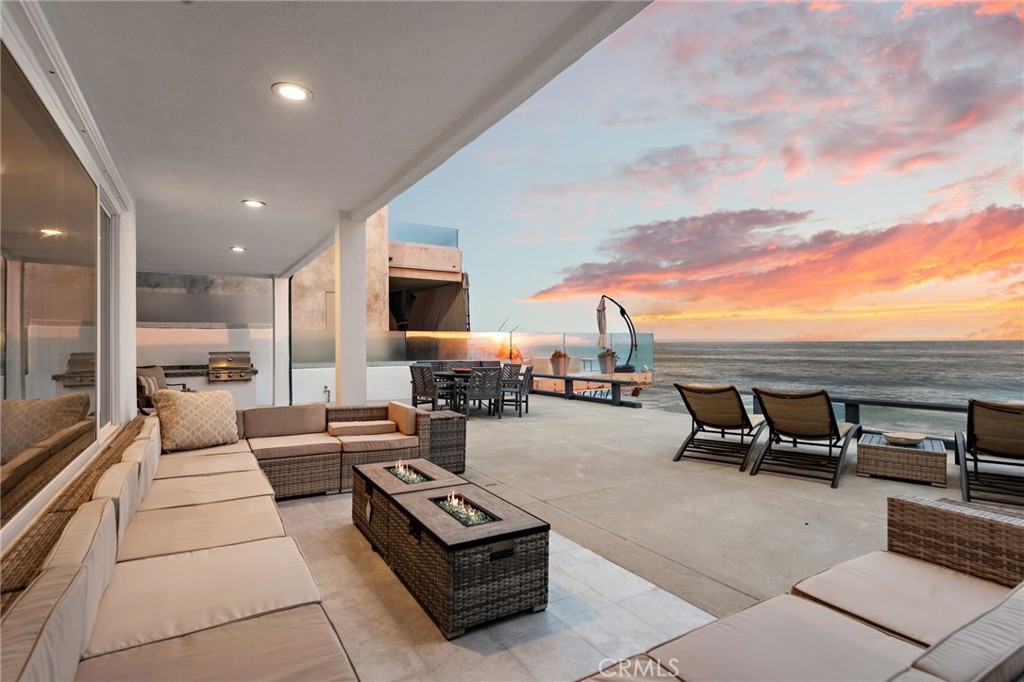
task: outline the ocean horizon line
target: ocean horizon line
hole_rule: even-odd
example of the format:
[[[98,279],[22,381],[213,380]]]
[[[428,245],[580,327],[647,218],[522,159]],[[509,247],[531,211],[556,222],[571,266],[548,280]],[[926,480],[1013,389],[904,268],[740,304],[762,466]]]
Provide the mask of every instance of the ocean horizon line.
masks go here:
[[[863,344],[882,343],[893,344],[960,343],[991,343],[1024,344],[1024,339],[926,339],[915,340],[907,339],[859,339],[839,340],[835,339],[823,340],[754,339],[702,339],[698,340],[673,338],[665,339],[655,337],[654,343],[697,344],[783,344],[791,345],[802,344],[820,345],[825,344],[847,344],[856,343]]]

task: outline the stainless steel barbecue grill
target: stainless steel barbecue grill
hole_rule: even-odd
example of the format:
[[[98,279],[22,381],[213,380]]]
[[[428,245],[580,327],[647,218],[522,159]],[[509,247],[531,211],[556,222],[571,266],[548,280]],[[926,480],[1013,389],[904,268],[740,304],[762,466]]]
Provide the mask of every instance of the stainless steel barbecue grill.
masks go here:
[[[96,354],[92,352],[72,352],[67,362],[65,372],[61,374],[53,375],[51,379],[61,382],[64,388],[87,387],[92,387],[96,385]]]
[[[252,366],[250,351],[229,351],[227,352],[209,352],[209,358],[207,374],[209,382],[249,382],[258,371]]]

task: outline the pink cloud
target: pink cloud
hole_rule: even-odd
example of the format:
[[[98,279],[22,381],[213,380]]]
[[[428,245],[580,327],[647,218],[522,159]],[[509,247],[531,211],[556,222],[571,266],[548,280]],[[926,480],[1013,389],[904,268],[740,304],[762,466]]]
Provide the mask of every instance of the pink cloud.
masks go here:
[[[1024,3],[1015,0],[909,0],[902,5],[901,17],[906,18],[914,16],[918,11],[937,8],[947,8],[953,6],[965,6],[972,7],[976,15],[1010,14],[1016,16],[1016,18],[1024,20]]]
[[[854,292],[861,294],[886,293],[921,284],[981,276],[994,281],[1017,281],[1024,263],[1024,207],[992,207],[960,217],[934,222],[910,222],[851,234],[825,229],[804,237],[790,229],[810,218],[809,212],[753,209],[696,216],[624,228],[600,247],[608,261],[577,265],[561,271],[562,283],[536,293],[531,300],[543,301],[595,295],[610,289],[648,299],[643,314],[670,312],[683,308],[716,305],[736,311],[753,310],[769,306],[815,306],[836,304]]]

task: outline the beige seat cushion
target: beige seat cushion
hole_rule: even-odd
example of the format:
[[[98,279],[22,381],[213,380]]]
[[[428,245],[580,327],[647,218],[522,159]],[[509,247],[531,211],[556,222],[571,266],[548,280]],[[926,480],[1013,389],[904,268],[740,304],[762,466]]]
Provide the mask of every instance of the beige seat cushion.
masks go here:
[[[114,505],[119,545],[123,538],[124,534],[134,515],[140,502],[139,487],[139,464],[134,462],[120,462],[110,467],[101,477],[96,485],[92,496],[92,500],[111,499]]]
[[[146,645],[86,660],[79,665],[77,682],[144,679],[153,682],[178,682],[183,679],[198,682],[247,682],[251,680],[278,680],[355,682],[357,678],[346,654],[321,606],[315,603],[224,625],[185,636]]]
[[[83,652],[90,635],[96,616],[99,603],[113,572],[117,551],[117,529],[113,502],[109,499],[99,499],[85,503],[78,508],[44,562],[42,570],[70,567],[78,567],[84,564],[86,569],[86,603],[83,635],[79,656]]]
[[[929,649],[913,666],[950,682],[968,682],[976,680],[988,682],[1012,682],[1024,676],[1024,582],[1011,592],[1009,596],[994,608],[953,633]]]
[[[371,421],[331,422],[328,425],[328,432],[332,437],[344,436],[369,435],[391,433],[397,431],[397,426],[394,422],[387,420],[375,420]]]
[[[159,419],[156,415],[145,417],[141,431],[136,438],[136,440],[155,440],[159,442],[160,438],[159,429]]]
[[[310,455],[339,453],[341,449],[338,440],[325,432],[271,437],[249,438],[253,452],[257,459],[270,459]]]
[[[159,479],[255,470],[259,468],[256,458],[250,453],[233,453],[235,454],[216,455],[193,457],[160,457],[154,478]]]
[[[178,507],[274,494],[273,488],[261,471],[245,471],[220,474],[163,479],[154,481],[148,494],[139,506],[139,511]]]
[[[722,681],[743,682],[813,682],[847,680],[885,680],[903,671],[921,654],[921,649],[840,614],[824,606],[790,595],[780,595],[702,627],[650,651],[649,655],[669,670],[678,670],[677,677],[688,682]]]
[[[66,566],[45,571],[22,593],[4,616],[0,624],[3,635],[3,654],[0,660],[0,678],[5,681],[26,680],[73,680],[82,647],[87,597],[87,569],[82,566]]]
[[[122,462],[138,462],[140,469],[139,498],[142,499],[147,494],[155,475],[160,455],[160,443],[152,440],[137,439],[128,446],[122,455]]]
[[[160,424],[162,449],[166,451],[197,449],[237,442],[239,440],[235,407],[231,393],[225,390],[217,390],[197,392],[186,392],[165,389],[156,391],[153,398]]]
[[[257,438],[315,433],[323,433],[326,429],[326,406],[322,404],[250,408],[244,411],[244,432],[247,438]]]
[[[796,584],[791,591],[823,603],[913,641],[930,646],[999,603],[1011,591],[1007,587],[892,552],[878,551],[842,563]]]
[[[141,511],[136,514],[124,537],[117,559],[123,561],[230,545],[275,537],[285,536],[283,523],[272,495],[198,505]]]
[[[320,602],[321,595],[293,538],[283,537],[222,547],[117,563],[112,579],[100,603],[97,619],[85,658],[184,635],[220,625],[295,606]]]
[[[340,443],[343,452],[372,452],[408,448],[415,448],[419,446],[419,438],[415,436],[409,436],[398,433],[360,436],[344,436],[337,439]]]
[[[243,453],[251,453],[251,448],[247,440],[241,439],[234,443],[206,448],[201,448],[167,453],[163,453],[162,457],[204,456]]]
[[[405,435],[416,435],[416,428],[417,416],[421,411],[411,406],[397,402],[390,402],[388,405],[388,419],[396,424],[398,431]]]

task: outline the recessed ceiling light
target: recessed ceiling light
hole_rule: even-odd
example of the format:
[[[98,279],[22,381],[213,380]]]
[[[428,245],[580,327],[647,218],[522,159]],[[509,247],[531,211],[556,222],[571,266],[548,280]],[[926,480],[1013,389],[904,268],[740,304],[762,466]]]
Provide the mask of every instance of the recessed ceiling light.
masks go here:
[[[241,253],[246,251],[246,248],[241,246],[231,246],[230,250],[237,253]]]
[[[304,86],[296,83],[284,82],[279,82],[272,85],[272,90],[278,95],[284,98],[295,101],[304,101],[313,99],[313,92]]]
[[[61,230],[54,228],[41,228],[39,231],[41,235],[45,238],[59,236],[66,234]]]
[[[266,206],[266,203],[262,201],[253,199],[244,199],[241,203],[248,207],[253,208],[262,208]]]

